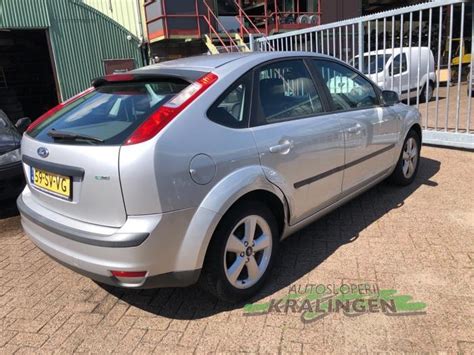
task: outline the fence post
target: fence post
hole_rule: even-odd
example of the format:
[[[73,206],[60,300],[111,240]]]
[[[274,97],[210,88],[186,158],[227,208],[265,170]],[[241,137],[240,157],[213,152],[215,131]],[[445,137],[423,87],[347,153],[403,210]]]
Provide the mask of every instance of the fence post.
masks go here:
[[[363,66],[364,52],[364,30],[363,21],[359,21],[358,26],[358,32],[359,36],[358,37],[358,43],[359,49],[358,47],[359,55],[359,70],[363,71],[362,70]]]
[[[249,48],[251,52],[255,51],[255,38],[253,34],[249,34]]]

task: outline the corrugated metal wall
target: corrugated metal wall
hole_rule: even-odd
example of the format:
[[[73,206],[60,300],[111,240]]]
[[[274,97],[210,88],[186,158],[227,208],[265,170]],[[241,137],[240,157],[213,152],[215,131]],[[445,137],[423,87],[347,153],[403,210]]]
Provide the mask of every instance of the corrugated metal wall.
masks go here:
[[[134,59],[137,66],[141,66],[140,52],[138,46],[138,40],[134,37],[129,40],[131,34],[123,28],[102,14],[88,6],[72,0],[61,1],[49,0],[49,12],[51,19],[50,33],[60,85],[62,89],[63,98],[67,98],[82,90],[85,83],[90,84],[90,79],[104,74],[103,59],[110,59],[129,58]]]
[[[141,54],[137,38],[121,26],[109,18],[78,0],[0,0],[0,28],[12,28],[19,29],[44,28],[48,29],[54,58],[55,68],[62,98],[64,100],[87,88],[93,78],[104,75],[104,59],[134,59],[137,68],[142,65]]]
[[[47,4],[49,0],[0,0],[0,28],[14,28],[19,29],[26,28],[24,29],[33,28],[45,28],[49,27],[50,23]]]
[[[138,37],[142,35],[139,28],[140,19],[138,17],[143,8],[144,0],[81,0],[86,4],[96,9],[107,16],[111,18],[123,26],[129,31]]]

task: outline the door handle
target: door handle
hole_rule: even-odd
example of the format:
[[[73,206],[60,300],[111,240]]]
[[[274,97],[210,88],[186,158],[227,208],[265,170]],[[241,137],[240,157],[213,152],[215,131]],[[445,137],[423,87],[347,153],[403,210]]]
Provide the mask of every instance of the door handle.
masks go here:
[[[286,154],[291,150],[292,146],[291,142],[287,140],[286,140],[280,144],[273,146],[270,147],[269,150],[272,153],[277,153]]]

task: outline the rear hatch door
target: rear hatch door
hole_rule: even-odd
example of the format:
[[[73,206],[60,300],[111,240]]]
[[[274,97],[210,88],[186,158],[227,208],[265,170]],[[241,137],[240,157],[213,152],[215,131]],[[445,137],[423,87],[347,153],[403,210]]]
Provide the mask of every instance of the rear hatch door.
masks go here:
[[[122,197],[118,169],[119,146],[92,147],[61,144],[54,144],[37,141],[26,135],[22,142],[22,154],[27,181],[35,201],[51,210],[63,215],[79,220],[95,224],[117,227],[121,226],[126,220],[126,212]]]
[[[120,147],[133,132],[139,126],[159,107],[189,84],[185,80],[169,78],[160,78],[153,82],[135,81],[106,83],[53,111],[46,114],[47,118],[29,129],[22,141],[22,151],[25,174],[34,200],[43,206],[62,215],[82,221],[105,226],[119,227],[124,224],[127,214],[122,192],[119,163]]]

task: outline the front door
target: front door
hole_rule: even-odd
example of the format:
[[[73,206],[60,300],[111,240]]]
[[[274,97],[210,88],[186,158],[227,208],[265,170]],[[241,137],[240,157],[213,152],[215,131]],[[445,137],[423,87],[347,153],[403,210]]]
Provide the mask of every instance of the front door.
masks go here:
[[[340,168],[344,163],[344,139],[340,119],[326,112],[328,107],[316,86],[305,62],[301,58],[268,63],[255,70],[255,102],[252,119],[252,129],[258,150],[261,164],[267,178],[285,193],[290,207],[290,224],[298,222],[326,205],[330,201],[341,194],[343,172]]]
[[[396,151],[395,147],[400,138],[401,122],[398,115],[393,112],[391,108],[382,106],[379,92],[372,83],[350,67],[332,60],[316,59],[313,63],[324,84],[331,99],[333,110],[340,120],[344,130],[345,140],[345,154],[343,188],[343,193],[349,193],[363,186],[369,181],[386,172],[394,163],[396,156]]]
[[[385,75],[385,89],[394,91],[398,93],[401,99],[408,99],[410,90],[413,86],[410,85],[409,81],[407,57],[406,53],[399,54],[395,54],[391,63],[388,68],[388,75]],[[412,75],[411,81],[416,80],[416,74]],[[416,89],[416,82],[414,86]]]

